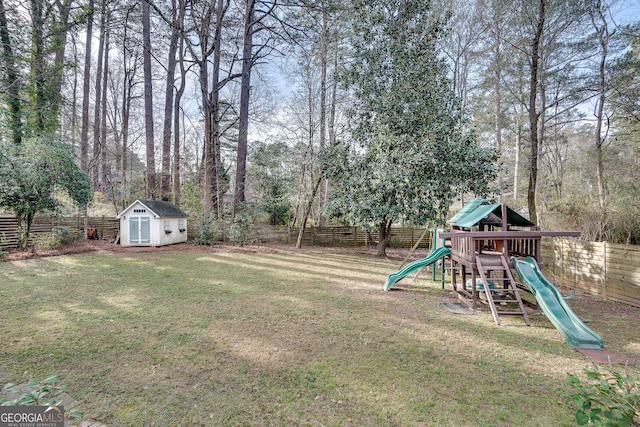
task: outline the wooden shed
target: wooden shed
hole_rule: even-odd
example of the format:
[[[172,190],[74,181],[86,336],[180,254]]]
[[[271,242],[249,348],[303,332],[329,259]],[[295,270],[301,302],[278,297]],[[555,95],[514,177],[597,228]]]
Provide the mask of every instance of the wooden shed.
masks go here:
[[[120,220],[120,245],[125,246],[163,246],[187,241],[187,221],[188,215],[171,202],[166,201],[148,200],[138,199],[115,217]]]

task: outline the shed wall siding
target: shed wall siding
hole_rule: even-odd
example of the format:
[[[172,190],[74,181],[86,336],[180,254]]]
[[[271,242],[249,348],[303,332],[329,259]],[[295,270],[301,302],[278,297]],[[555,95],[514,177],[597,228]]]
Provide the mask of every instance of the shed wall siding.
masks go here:
[[[136,203],[124,211],[120,220],[120,237],[122,246],[162,246],[185,242],[187,241],[187,218],[156,218],[153,212],[145,208],[141,203]],[[130,228],[130,221],[132,217],[144,217],[142,216],[150,217],[150,228],[151,240],[149,244],[131,243]],[[180,220],[184,221],[184,227],[185,231],[179,231]],[[172,231],[169,233],[165,232],[165,221],[169,221],[168,229]],[[146,209],[144,213],[135,210]]]

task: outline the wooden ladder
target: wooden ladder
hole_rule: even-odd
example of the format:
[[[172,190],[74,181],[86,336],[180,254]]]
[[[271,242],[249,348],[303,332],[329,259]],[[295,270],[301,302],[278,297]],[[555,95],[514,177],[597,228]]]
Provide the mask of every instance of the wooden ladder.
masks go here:
[[[500,325],[500,315],[522,316],[526,325],[530,324],[529,319],[522,298],[521,298],[507,261],[504,255],[478,255],[476,258],[476,264],[484,289],[488,305],[490,306],[493,317],[496,324]],[[490,288],[489,281],[496,282],[502,282],[502,286],[498,286],[494,289]],[[490,273],[502,271],[501,277],[494,277],[495,274],[489,277]],[[512,306],[517,304],[517,309]]]

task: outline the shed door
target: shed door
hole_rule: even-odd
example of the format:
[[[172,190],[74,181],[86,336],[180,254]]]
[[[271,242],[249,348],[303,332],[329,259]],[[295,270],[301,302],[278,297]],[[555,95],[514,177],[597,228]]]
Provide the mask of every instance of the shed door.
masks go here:
[[[129,235],[130,244],[150,244],[150,217],[131,217],[129,222],[130,226]]]

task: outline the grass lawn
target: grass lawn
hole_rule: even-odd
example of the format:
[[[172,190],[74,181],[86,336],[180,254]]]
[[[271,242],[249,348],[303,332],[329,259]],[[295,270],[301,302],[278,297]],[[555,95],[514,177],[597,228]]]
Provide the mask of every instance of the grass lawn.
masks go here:
[[[415,282],[400,282],[398,291],[382,292],[385,276],[396,269],[398,262],[362,254],[308,249],[297,253],[294,249],[198,250],[181,251],[177,250],[97,252],[0,263],[0,373],[7,382],[21,382],[59,372],[86,418],[114,426],[268,426],[272,425],[355,426],[569,426],[576,424],[565,397],[573,390],[566,384],[567,373],[581,374],[589,359],[565,345],[563,339],[543,314],[532,314],[530,328],[517,319],[506,319],[510,326],[496,326],[488,310],[469,315],[453,315],[440,304],[453,298],[425,273]],[[578,296],[569,302],[578,315],[590,319],[589,326],[602,336],[608,349],[640,360],[640,309]],[[638,366],[619,369],[638,376]]]

